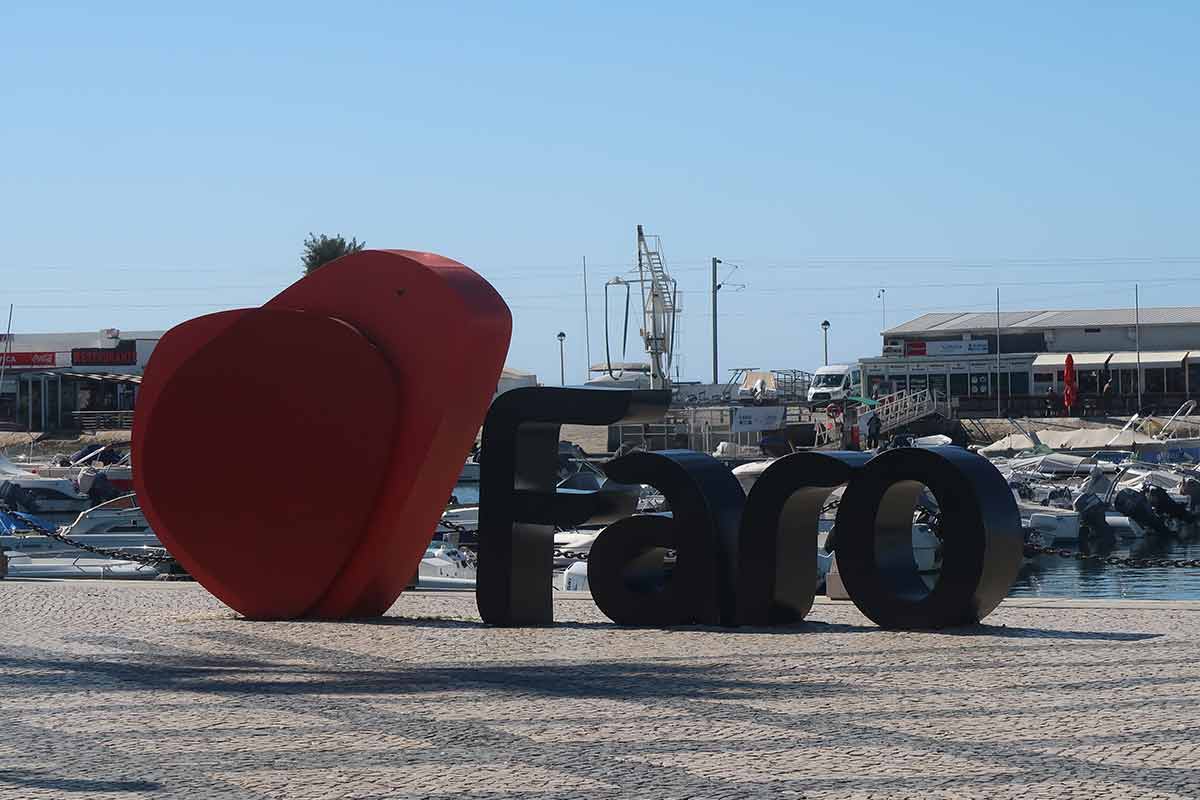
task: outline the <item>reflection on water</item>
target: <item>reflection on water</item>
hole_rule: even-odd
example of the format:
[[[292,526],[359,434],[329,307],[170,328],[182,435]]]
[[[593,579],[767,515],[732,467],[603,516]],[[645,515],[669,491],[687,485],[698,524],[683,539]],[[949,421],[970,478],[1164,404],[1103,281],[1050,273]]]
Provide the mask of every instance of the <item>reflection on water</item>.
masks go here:
[[[1200,600],[1200,568],[1115,566],[1053,555],[1040,555],[1026,560],[1009,596],[1015,597],[1120,598],[1158,600]],[[1200,538],[1195,533],[1186,537],[1150,537],[1142,540],[1097,542],[1090,547],[1092,552],[1107,556],[1189,560],[1200,559]]]

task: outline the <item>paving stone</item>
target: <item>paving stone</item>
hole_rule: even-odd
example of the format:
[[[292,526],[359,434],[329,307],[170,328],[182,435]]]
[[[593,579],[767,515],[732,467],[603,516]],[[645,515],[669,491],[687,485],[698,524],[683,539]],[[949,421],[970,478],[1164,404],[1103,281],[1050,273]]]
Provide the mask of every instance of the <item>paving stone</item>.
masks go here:
[[[784,798],[1189,798],[1200,796],[1199,738],[1193,732],[1200,705],[1200,603],[1008,601],[980,627],[948,632],[882,632],[846,603],[818,602],[806,624],[778,630],[626,629],[611,625],[586,597],[564,594],[554,602],[558,623],[552,628],[498,629],[481,625],[470,593],[414,593],[403,597],[383,619],[342,622],[247,622],[193,584],[0,581],[0,726],[0,799],[177,797],[284,798],[511,797]]]

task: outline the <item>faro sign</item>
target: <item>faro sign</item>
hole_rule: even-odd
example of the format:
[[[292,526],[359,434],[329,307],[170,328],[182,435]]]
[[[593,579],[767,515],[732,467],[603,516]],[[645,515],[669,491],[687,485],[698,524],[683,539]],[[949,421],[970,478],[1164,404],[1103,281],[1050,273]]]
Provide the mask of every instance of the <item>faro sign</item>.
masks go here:
[[[158,537],[200,583],[226,604],[250,618],[342,618],[380,615],[392,605],[416,569],[484,416],[478,603],[484,621],[505,626],[551,622],[553,528],[592,521],[610,523],[591,550],[588,579],[598,606],[622,624],[780,624],[800,620],[811,606],[815,579],[815,534],[820,505],[835,487],[847,485],[837,518],[839,570],[854,602],[875,622],[888,627],[938,627],[978,621],[1001,602],[1022,559],[1019,518],[1008,486],[987,461],[959,449],[892,451],[870,460],[858,453],[798,453],[773,463],[747,497],[728,469],[705,454],[679,451],[631,454],[606,465],[614,484],[651,484],[667,497],[672,515],[634,515],[631,495],[611,486],[596,492],[556,491],[556,455],[560,425],[634,423],[659,419],[670,401],[667,392],[531,388],[509,391],[489,406],[512,332],[509,310],[491,286],[467,267],[434,254],[367,250],[327,265],[260,307],[207,315],[175,327],[160,340],[143,379],[133,432],[134,483],[142,506]],[[911,551],[912,503],[923,485],[939,499],[945,543],[940,578],[930,591],[917,574]],[[261,458],[198,460],[195,443],[216,440],[253,443]],[[312,361],[339,364],[339,380],[313,381]],[[669,547],[679,554],[670,580],[661,580],[661,553]]]

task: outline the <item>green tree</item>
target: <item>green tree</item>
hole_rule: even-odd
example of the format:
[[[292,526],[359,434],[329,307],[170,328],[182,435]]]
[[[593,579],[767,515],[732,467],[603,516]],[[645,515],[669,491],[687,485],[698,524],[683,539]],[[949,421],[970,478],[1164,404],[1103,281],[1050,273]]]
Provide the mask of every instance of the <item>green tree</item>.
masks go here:
[[[359,242],[354,237],[348,241],[340,234],[330,237],[323,234],[319,236],[310,233],[303,246],[302,263],[304,275],[308,275],[325,264],[343,256],[360,251],[365,247],[366,242]]]

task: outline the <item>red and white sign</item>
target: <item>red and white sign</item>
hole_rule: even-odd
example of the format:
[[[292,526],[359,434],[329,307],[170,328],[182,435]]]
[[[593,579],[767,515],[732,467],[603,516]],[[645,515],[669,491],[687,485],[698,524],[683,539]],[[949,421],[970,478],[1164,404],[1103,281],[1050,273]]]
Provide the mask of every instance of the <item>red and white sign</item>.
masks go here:
[[[56,352],[15,352],[5,354],[0,352],[0,363],[7,367],[20,368],[52,367],[56,366]]]
[[[953,340],[949,341],[911,341],[905,343],[905,356],[940,356],[978,354],[985,354],[989,352],[989,342],[985,340]]]

